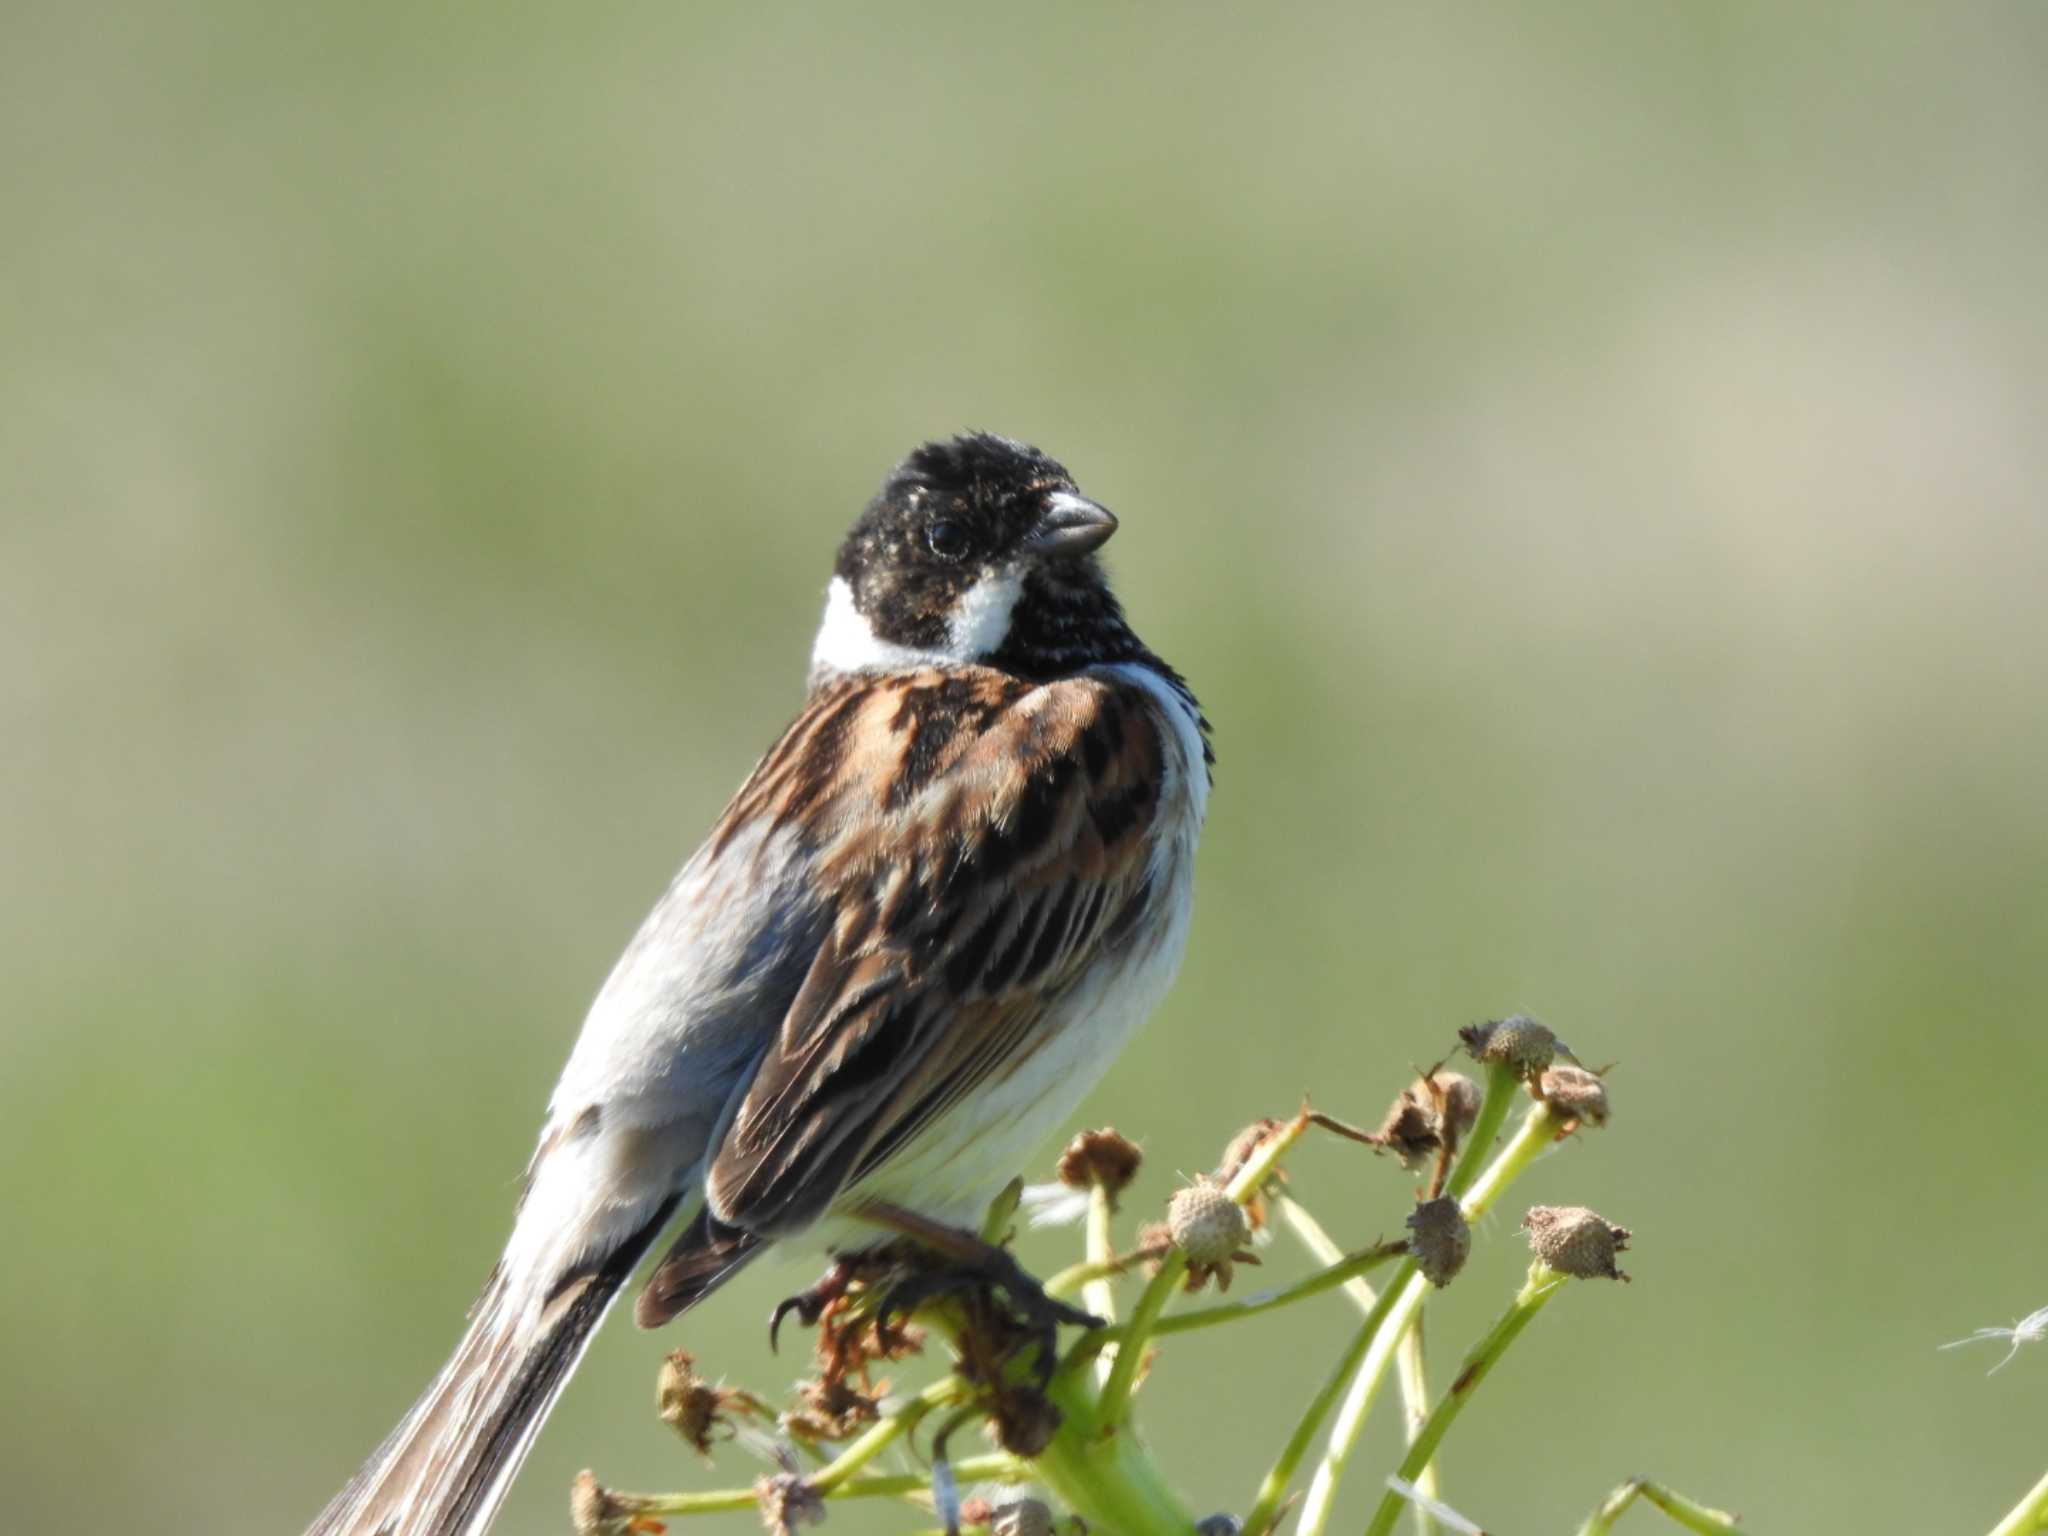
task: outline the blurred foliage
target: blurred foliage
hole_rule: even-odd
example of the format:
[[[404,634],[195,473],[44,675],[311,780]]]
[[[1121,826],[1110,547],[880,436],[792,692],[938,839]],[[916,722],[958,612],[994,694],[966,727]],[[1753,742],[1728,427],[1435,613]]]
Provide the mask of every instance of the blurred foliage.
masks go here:
[[[12,3],[0,66],[0,892],[0,1173],[9,1195],[0,1445],[12,1527],[275,1533],[309,1517],[436,1365],[500,1242],[548,1086],[586,1001],[647,904],[793,706],[832,543],[886,466],[916,438],[975,424],[1040,441],[1125,519],[1112,561],[1139,627],[1201,690],[1221,752],[1193,951],[1177,994],[1087,1107],[1146,1139],[1150,1200],[1311,1083],[1327,1108],[1366,1119],[1469,1018],[1528,1007],[1613,1073],[1627,1156],[1560,1155],[1531,1175],[1530,1199],[1586,1201],[1636,1229],[1636,1285],[1556,1318],[1462,1429],[1446,1496],[1496,1529],[1569,1529],[1619,1476],[1647,1469],[1779,1530],[1980,1528],[2039,1473],[2046,1361],[2026,1356],[1992,1381],[1934,1345],[2048,1302],[2029,1214],[2048,1206],[2035,1114],[2048,1057],[2048,696],[2044,668],[2048,12],[2023,6],[1437,8],[493,6]],[[683,1341],[714,1371],[774,1386],[759,1320],[809,1270],[764,1265],[661,1340],[611,1325],[539,1446],[503,1529],[557,1531],[576,1467],[659,1488],[705,1477],[650,1412],[657,1357]],[[1257,1469],[1224,1452],[1246,1416],[1282,1415],[1329,1323],[1298,1311],[1155,1384],[1147,1420],[1196,1507],[1241,1507]],[[1439,1318],[1440,1357],[1507,1296],[1514,1244],[1488,1243]],[[1392,1232],[1408,1186],[1386,1162],[1373,1203],[1324,1212],[1348,1241]],[[1533,1446],[1510,1399],[1560,1372],[1579,1390]],[[1331,1149],[1300,1169],[1305,1192],[1356,1190],[1359,1170]]]

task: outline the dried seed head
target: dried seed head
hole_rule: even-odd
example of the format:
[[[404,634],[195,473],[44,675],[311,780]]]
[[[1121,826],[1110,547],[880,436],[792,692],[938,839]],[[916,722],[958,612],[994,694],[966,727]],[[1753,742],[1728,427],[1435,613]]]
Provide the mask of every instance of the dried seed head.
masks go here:
[[[1374,1138],[1378,1144],[1395,1155],[1410,1172],[1432,1160],[1445,1145],[1453,1152],[1476,1117],[1482,1095],[1476,1083],[1461,1074],[1438,1070],[1414,1081],[1396,1097]]]
[[[1609,1101],[1603,1079],[1593,1071],[1567,1063],[1557,1063],[1543,1073],[1536,1086],[1536,1094],[1561,1117],[1572,1122],[1604,1126],[1609,1116]]]
[[[1104,1127],[1078,1133],[1067,1146],[1058,1163],[1057,1176],[1060,1183],[1072,1189],[1086,1190],[1100,1184],[1113,1199],[1130,1184],[1142,1162],[1139,1148],[1112,1128]]]
[[[1250,1225],[1242,1209],[1220,1186],[1203,1180],[1177,1191],[1169,1202],[1168,1223],[1173,1242],[1187,1254],[1191,1263],[1212,1264],[1226,1261],[1251,1238]]]
[[[1457,1200],[1446,1196],[1419,1203],[1405,1220],[1412,1235],[1408,1245],[1423,1275],[1434,1285],[1440,1288],[1448,1285],[1464,1266],[1471,1247],[1470,1229]]]
[[[1394,1154],[1406,1169],[1413,1171],[1433,1158],[1440,1145],[1435,1114],[1425,1099],[1417,1099],[1415,1084],[1403,1089],[1390,1106],[1375,1136],[1379,1145]]]
[[[825,1502],[806,1480],[791,1472],[784,1472],[756,1480],[754,1491],[765,1529],[773,1536],[789,1536],[798,1526],[822,1523],[826,1517]]]
[[[1286,1122],[1268,1117],[1251,1123],[1235,1134],[1226,1147],[1212,1182],[1228,1186],[1274,1134],[1286,1128]],[[1254,1232],[1264,1229],[1266,1221],[1266,1188],[1286,1181],[1285,1170],[1276,1165],[1260,1188],[1253,1190],[1242,1206]]]
[[[1025,1498],[1006,1503],[994,1509],[988,1521],[993,1536],[1050,1536],[1053,1528],[1053,1512],[1047,1504],[1037,1499]]]
[[[1536,1206],[1525,1215],[1522,1225],[1528,1233],[1530,1246],[1536,1257],[1555,1271],[1578,1278],[1611,1278],[1626,1281],[1629,1277],[1616,1266],[1616,1254],[1627,1249],[1631,1234],[1627,1229],[1611,1225],[1589,1208]]]
[[[813,1378],[797,1384],[802,1408],[782,1413],[778,1422],[786,1433],[809,1442],[844,1440],[881,1417],[881,1401],[888,1384],[886,1379],[874,1383],[871,1390],[863,1391],[844,1378]]]
[[[1433,1080],[1443,1097],[1442,1121],[1449,1134],[1445,1137],[1454,1151],[1476,1120],[1483,1098],[1482,1089],[1471,1078],[1459,1073],[1438,1071],[1433,1076]]]
[[[1552,1031],[1530,1016],[1517,1014],[1502,1020],[1466,1027],[1459,1033],[1473,1059],[1486,1063],[1508,1065],[1525,1081],[1536,1079],[1554,1061],[1560,1045]]]
[[[1243,1208],[1218,1185],[1201,1176],[1196,1183],[1176,1192],[1169,1203],[1168,1226],[1172,1242],[1187,1257],[1187,1289],[1198,1290],[1210,1278],[1215,1278],[1219,1290],[1227,1290],[1232,1278],[1234,1261],[1257,1264],[1258,1260],[1244,1249],[1251,1237],[1251,1224]]]
[[[1283,1121],[1267,1117],[1253,1122],[1237,1132],[1226,1146],[1215,1176],[1216,1183],[1228,1184],[1272,1135],[1283,1127]]]
[[[694,1359],[688,1352],[679,1349],[668,1355],[659,1369],[657,1383],[657,1415],[703,1456],[710,1456],[711,1432],[718,1419],[720,1392],[694,1371]]]
[[[608,1536],[622,1528],[624,1516],[609,1493],[599,1485],[592,1472],[586,1469],[579,1473],[572,1483],[570,1505],[572,1528],[577,1536]]]
[[[991,1428],[1000,1447],[1012,1455],[1028,1459],[1037,1457],[1049,1447],[1062,1421],[1060,1410],[1041,1392],[1024,1386],[999,1394],[991,1414]]]

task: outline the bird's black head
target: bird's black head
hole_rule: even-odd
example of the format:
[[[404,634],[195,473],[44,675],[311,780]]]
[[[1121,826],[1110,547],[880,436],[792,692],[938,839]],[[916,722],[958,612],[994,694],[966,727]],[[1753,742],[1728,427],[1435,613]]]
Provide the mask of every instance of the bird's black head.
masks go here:
[[[1034,448],[993,434],[973,433],[916,448],[888,477],[839,548],[825,619],[813,655],[814,672],[836,672],[980,661],[1031,676],[1051,676],[1144,654],[1126,625],[1094,553],[1118,526],[1110,512],[1081,495],[1064,466]]]

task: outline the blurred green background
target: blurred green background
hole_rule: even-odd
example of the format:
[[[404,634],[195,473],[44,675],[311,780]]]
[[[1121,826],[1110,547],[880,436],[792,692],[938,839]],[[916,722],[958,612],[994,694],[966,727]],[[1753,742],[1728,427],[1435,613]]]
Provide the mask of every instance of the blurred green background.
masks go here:
[[[1111,559],[1138,626],[1200,689],[1221,753],[1192,952],[1177,993],[1085,1110],[1143,1136],[1150,1158],[1133,1221],[1251,1117],[1317,1101],[1365,1119],[1471,1018],[1529,1008],[1613,1074],[1617,1124],[1540,1166],[1514,1199],[1584,1201],[1637,1230],[1633,1287],[1583,1288],[1552,1308],[1460,1427],[1445,1468],[1449,1499],[1497,1532],[1564,1531],[1624,1474],[1649,1471],[1777,1531],[1982,1530],[2047,1465],[2048,1355],[1936,1354],[1935,1345],[2048,1302],[2041,1083],[2048,1064],[2047,304],[2048,11],[2020,5],[1214,8],[77,4],[12,0],[0,69],[0,1145],[9,1258],[0,1268],[0,1459],[10,1528],[278,1533],[308,1519],[437,1364],[501,1241],[548,1087],[590,995],[645,909],[795,703],[833,543],[890,462],[920,437],[984,425],[1042,443],[1125,520]],[[664,1337],[609,1326],[538,1448],[501,1529],[559,1531],[575,1468],[627,1487],[700,1487],[755,1475],[743,1453],[709,1474],[650,1415],[654,1363],[668,1346],[771,1392],[795,1372],[765,1355],[764,1310],[812,1271],[764,1265]],[[1241,1509],[1346,1314],[1340,1301],[1173,1347],[1146,1395],[1153,1439],[1197,1507]],[[1298,1186],[1354,1241],[1392,1230],[1409,1189],[1394,1165],[1326,1147],[1301,1160]],[[1439,1366],[1504,1300],[1523,1263],[1510,1212],[1432,1325]],[[1394,1440],[1389,1416],[1354,1467],[1341,1520],[1361,1520]],[[898,1532],[908,1515],[866,1511],[834,1528]]]

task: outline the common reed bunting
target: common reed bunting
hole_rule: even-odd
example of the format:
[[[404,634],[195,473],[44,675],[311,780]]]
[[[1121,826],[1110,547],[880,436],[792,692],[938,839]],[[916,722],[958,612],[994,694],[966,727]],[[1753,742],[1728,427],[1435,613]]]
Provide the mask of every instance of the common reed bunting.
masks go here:
[[[889,476],[840,546],[811,660],[807,698],[629,944],[595,1001],[552,1097],[509,1240],[451,1357],[388,1438],[310,1526],[312,1536],[452,1536],[486,1530],[542,1423],[616,1294],[673,1218],[684,1220],[638,1298],[636,1320],[653,1328],[695,1305],[770,1242],[793,1240],[843,1256],[879,1246],[878,1212],[941,1231],[970,1225],[1038,1144],[1068,1116],[1174,979],[1190,920],[1193,858],[1210,785],[1207,726],[1186,683],[1130,629],[1095,554],[1118,526],[1050,457],[1010,439],[975,433],[917,448]]]

